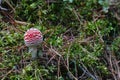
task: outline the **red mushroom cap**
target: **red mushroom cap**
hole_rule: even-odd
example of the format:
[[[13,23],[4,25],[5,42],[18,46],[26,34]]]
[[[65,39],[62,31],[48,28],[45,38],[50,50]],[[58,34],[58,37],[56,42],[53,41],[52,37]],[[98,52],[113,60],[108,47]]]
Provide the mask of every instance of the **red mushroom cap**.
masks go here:
[[[29,47],[32,46],[36,46],[41,45],[39,44],[43,41],[43,37],[42,34],[38,29],[34,28],[31,28],[28,30],[27,31],[24,35],[24,39],[25,45]]]

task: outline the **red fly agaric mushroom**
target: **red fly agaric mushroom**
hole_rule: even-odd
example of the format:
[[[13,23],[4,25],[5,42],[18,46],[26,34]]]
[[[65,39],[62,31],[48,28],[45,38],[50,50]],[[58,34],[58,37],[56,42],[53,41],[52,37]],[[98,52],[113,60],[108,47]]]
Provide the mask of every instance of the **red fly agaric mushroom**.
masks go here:
[[[43,40],[43,38],[42,34],[38,29],[34,28],[30,28],[29,31],[28,29],[24,35],[24,41],[26,46],[29,47],[29,53],[31,53],[33,59],[37,58],[37,46],[39,46]]]

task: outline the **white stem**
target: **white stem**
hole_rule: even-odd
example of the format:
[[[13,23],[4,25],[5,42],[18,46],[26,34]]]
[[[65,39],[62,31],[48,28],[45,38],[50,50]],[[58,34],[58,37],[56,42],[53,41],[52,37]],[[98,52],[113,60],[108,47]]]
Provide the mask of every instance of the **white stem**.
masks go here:
[[[38,55],[40,57],[43,55],[42,50],[39,50]]]
[[[33,59],[37,58],[37,47],[35,46],[31,46],[33,47],[29,47],[29,53],[31,53]]]

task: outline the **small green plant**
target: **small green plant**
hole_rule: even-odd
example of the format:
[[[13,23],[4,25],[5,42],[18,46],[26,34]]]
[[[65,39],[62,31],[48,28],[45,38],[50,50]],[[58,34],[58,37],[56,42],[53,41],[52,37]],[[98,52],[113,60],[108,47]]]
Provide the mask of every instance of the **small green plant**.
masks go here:
[[[110,78],[114,79],[111,69],[109,66],[111,66],[109,61],[115,62],[119,62],[119,47],[120,39],[118,35],[120,31],[118,23],[116,20],[108,10],[109,9],[108,0],[35,0],[37,1],[30,0],[12,1],[6,1],[10,3],[9,5],[14,6],[12,9],[16,11],[12,15],[8,13],[10,18],[4,18],[5,12],[0,15],[1,20],[0,27],[0,68],[0,79],[21,80],[75,80],[80,80],[78,79],[87,80],[93,80],[104,79],[106,80]],[[37,58],[39,59],[33,60],[31,58],[29,53],[28,55],[28,47],[25,46],[23,38],[26,31],[32,27],[36,28],[42,32],[43,37],[43,41],[40,48],[38,47],[43,53],[42,57]],[[15,24],[11,23],[11,18],[16,21]],[[117,68],[116,65],[112,64],[113,70]],[[9,10],[11,10],[11,6]],[[10,11],[11,13],[14,11]],[[4,3],[7,4],[9,3]],[[26,24],[23,23],[28,23]]]
[[[102,5],[103,10],[106,14],[108,12],[109,6],[109,0],[98,0],[98,2],[101,6]]]

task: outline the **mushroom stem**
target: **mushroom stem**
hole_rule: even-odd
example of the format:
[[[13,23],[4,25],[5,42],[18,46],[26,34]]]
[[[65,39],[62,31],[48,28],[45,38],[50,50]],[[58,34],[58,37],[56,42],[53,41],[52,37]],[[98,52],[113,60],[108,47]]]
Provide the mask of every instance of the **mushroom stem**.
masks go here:
[[[31,53],[33,59],[37,58],[37,47],[35,46],[31,46],[33,47],[29,47],[29,53]]]
[[[43,54],[42,50],[39,50],[38,54],[36,55],[39,57],[43,56]]]

